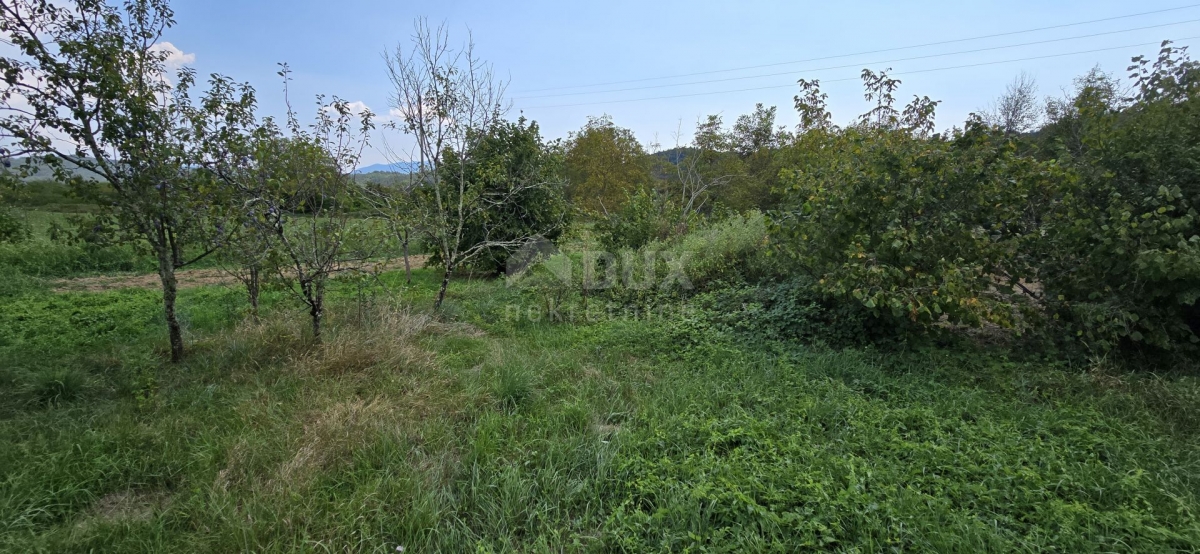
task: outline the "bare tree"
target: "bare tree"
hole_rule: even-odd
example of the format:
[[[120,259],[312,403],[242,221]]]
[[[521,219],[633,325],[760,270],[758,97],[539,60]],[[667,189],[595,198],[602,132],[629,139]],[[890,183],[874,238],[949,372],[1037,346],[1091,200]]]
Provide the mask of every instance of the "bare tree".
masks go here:
[[[1006,133],[1015,134],[1024,133],[1035,129],[1042,120],[1043,111],[1037,93],[1036,81],[1027,73],[1022,72],[1008,85],[1004,94],[995,101],[986,109],[982,111],[981,117],[983,121],[1002,130]]]
[[[686,221],[689,215],[700,212],[708,201],[713,190],[727,185],[740,176],[742,172],[730,170],[722,163],[725,151],[734,141],[722,130],[722,121],[720,115],[709,115],[705,121],[698,121],[693,141],[693,151],[683,156],[674,164],[679,185],[680,215],[681,221]],[[682,130],[678,128],[674,134],[676,152],[682,152]]]
[[[470,173],[471,151],[502,118],[508,107],[503,98],[507,83],[495,76],[491,65],[479,59],[470,40],[460,48],[452,47],[445,24],[432,29],[426,19],[417,19],[410,46],[400,45],[384,54],[390,79],[395,89],[390,103],[400,117],[396,127],[416,139],[410,161],[417,164],[413,177],[421,197],[428,198],[423,210],[424,227],[446,268],[434,307],[440,310],[453,272],[479,255],[500,248],[512,251],[529,242],[533,236],[493,237],[484,215],[507,204],[531,187],[548,186],[536,181],[514,183],[501,192],[485,190],[472,181]],[[467,239],[464,233],[470,224],[484,222],[483,236]]]

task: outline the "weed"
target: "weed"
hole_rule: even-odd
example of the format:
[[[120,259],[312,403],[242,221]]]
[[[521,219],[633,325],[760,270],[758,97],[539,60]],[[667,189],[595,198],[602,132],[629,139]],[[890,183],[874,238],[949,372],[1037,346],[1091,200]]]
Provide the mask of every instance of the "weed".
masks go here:
[[[88,387],[88,376],[75,368],[61,368],[35,374],[32,381],[28,386],[29,394],[38,402],[44,404],[55,405],[81,398]]]

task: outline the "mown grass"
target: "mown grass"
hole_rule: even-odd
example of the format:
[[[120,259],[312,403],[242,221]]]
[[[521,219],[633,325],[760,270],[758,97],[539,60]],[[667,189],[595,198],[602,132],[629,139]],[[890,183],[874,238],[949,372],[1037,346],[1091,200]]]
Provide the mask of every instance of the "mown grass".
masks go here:
[[[914,351],[828,350],[730,335],[683,316],[570,324],[511,318],[510,305],[536,302],[494,280],[454,282],[444,317],[428,316],[438,277],[421,269],[410,288],[394,273],[367,291],[348,281],[336,286],[325,344],[309,344],[304,317],[280,291],[267,293],[262,324],[246,319],[240,291],[216,286],[184,291],[180,304],[192,350],[184,365],[165,365],[158,299],[154,291],[55,294],[38,289],[0,300],[0,378],[5,389],[0,408],[0,551],[390,551],[680,551],[1167,551],[1200,549],[1197,494],[1200,471],[1200,385],[1193,376],[1076,369],[1023,359],[1001,349],[966,348]]]

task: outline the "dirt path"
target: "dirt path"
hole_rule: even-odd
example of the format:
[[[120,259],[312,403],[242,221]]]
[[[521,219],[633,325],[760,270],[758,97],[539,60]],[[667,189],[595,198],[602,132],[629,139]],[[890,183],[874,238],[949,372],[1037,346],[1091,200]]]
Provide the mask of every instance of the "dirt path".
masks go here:
[[[157,288],[162,285],[157,274],[122,274],[54,280],[52,284],[55,292],[83,291],[90,292],[98,292],[122,288]],[[209,285],[228,284],[238,284],[237,279],[220,269],[211,268],[207,269],[189,269],[175,272],[179,288],[191,288]],[[403,270],[404,264],[403,259],[396,259],[383,264],[374,265],[372,269],[376,271],[386,271]],[[412,269],[423,268],[429,255],[414,255],[409,257]]]

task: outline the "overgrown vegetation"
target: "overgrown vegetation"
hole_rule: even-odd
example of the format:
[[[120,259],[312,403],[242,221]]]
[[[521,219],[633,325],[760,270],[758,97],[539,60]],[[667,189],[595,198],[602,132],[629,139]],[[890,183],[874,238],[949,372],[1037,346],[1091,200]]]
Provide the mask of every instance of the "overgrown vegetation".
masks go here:
[[[404,177],[353,178],[375,119],[336,97],[319,97],[314,124],[258,118],[255,89],[218,75],[201,85],[187,68],[168,78],[156,40],[174,21],[165,1],[55,3],[21,0],[0,7],[0,28],[19,50],[0,60],[0,129],[19,162],[0,178],[0,499],[0,550],[11,551],[1014,551],[1190,551],[1200,549],[1200,385],[1195,357],[1200,327],[1199,65],[1168,43],[1155,59],[1134,58],[1131,87],[1097,70],[1083,76],[1069,95],[1037,106],[1033,81],[1021,76],[990,109],[943,133],[935,128],[936,101],[923,96],[898,106],[900,83],[884,71],[861,74],[872,110],[844,126],[835,125],[818,81],[800,81],[797,129],[779,127],[776,108],[759,105],[727,127],[719,115],[700,120],[688,144],[645,145],[604,115],[562,141],[547,141],[534,121],[507,119],[504,86],[468,44],[456,49],[446,29],[418,20],[413,41],[386,53],[398,129],[417,141]],[[50,132],[66,132],[81,147],[66,151]],[[181,287],[193,270],[217,275]]]
[[[804,347],[811,331],[759,327],[777,315],[813,317],[819,308],[770,305],[768,313],[715,321],[703,310],[670,319],[621,317],[580,325],[506,317],[506,306],[526,296],[493,280],[456,283],[439,320],[424,314],[440,286],[440,271],[421,268],[407,289],[400,271],[385,277],[390,290],[360,310],[353,282],[336,281],[325,339],[319,346],[308,343],[305,319],[280,292],[265,294],[262,324],[242,318],[240,291],[223,288],[183,290],[181,312],[194,353],[178,366],[163,360],[155,295],[148,291],[29,295],[6,301],[0,319],[5,367],[4,434],[0,545],[9,550],[295,550],[330,545],[366,551],[482,550],[793,550],[808,548],[938,550],[1188,550],[1200,542],[1194,467],[1200,385],[1192,375],[1126,374],[1104,365],[1088,369],[976,346],[891,352]],[[705,303],[717,317],[729,313],[715,300]],[[386,299],[397,290],[407,302],[397,305]]]

